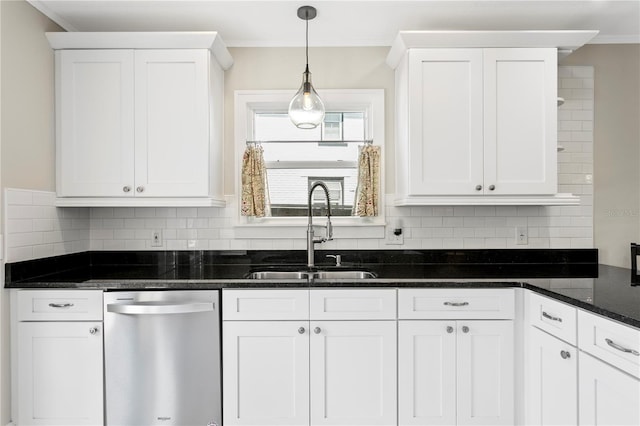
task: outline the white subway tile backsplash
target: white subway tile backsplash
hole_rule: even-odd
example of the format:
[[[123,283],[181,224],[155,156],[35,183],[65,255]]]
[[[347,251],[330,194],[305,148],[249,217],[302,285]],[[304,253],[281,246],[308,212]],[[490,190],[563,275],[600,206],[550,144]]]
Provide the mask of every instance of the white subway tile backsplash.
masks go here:
[[[36,225],[34,220],[26,219],[8,219],[8,228],[10,229],[15,233],[30,232],[35,231],[39,231],[42,229],[37,229]]]
[[[5,189],[4,205],[5,217],[5,250],[7,263],[76,252],[89,250],[90,245],[90,225],[88,209],[55,209],[55,194],[50,192],[15,189]]]
[[[11,206],[14,205],[33,205],[33,197],[34,191],[21,190],[15,189],[6,189],[5,196],[7,204]],[[37,205],[42,205],[41,203]]]

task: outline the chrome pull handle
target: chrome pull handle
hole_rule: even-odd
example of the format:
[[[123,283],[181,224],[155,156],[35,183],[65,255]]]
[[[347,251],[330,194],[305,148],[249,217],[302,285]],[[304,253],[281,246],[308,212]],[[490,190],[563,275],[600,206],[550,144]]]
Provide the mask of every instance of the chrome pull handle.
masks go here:
[[[67,308],[72,307],[75,305],[72,303],[49,303],[49,306],[53,308]]]
[[[100,330],[96,327],[93,327],[89,329],[89,333],[92,335],[94,335]]]
[[[474,188],[478,191],[482,190],[482,185],[478,185]]]
[[[137,192],[140,193],[144,192],[145,189],[144,186],[138,186],[136,189]]]
[[[447,326],[446,330],[449,334],[453,333],[454,329],[452,326]]]
[[[490,192],[491,191],[495,190],[495,185],[490,185],[489,188]]]
[[[123,188],[123,192],[127,193],[131,191],[131,187],[129,186],[124,186]]]
[[[320,334],[322,330],[321,329],[320,327],[315,327],[314,330],[313,330],[315,334]]]
[[[306,330],[305,329],[304,327],[299,327],[298,329],[298,333],[300,334],[304,334]]]
[[[447,306],[458,307],[467,306],[470,304],[467,302],[447,302],[449,301],[443,303],[445,304],[443,305]]]
[[[462,329],[463,333],[469,333],[470,330],[468,326],[463,326]]]
[[[556,317],[547,313],[548,312],[543,311],[542,314],[543,317],[553,321],[562,322],[562,318],[558,317]]]
[[[625,353],[629,353],[634,355],[636,356],[640,356],[640,353],[637,351],[632,349],[626,348],[614,342],[610,339],[609,338],[605,338],[605,340],[607,344],[615,349]]]
[[[569,359],[571,356],[570,352],[563,350],[562,351],[561,349],[560,354],[563,359]]]

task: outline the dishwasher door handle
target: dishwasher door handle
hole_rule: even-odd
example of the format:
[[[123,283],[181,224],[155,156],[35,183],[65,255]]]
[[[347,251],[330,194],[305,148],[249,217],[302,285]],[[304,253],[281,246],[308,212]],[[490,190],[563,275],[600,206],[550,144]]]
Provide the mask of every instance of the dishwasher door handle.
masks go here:
[[[123,314],[141,315],[154,314],[178,314],[189,313],[208,312],[214,310],[214,303],[206,302],[198,302],[196,303],[180,303],[176,304],[154,303],[137,303],[115,304],[107,304],[107,312]]]

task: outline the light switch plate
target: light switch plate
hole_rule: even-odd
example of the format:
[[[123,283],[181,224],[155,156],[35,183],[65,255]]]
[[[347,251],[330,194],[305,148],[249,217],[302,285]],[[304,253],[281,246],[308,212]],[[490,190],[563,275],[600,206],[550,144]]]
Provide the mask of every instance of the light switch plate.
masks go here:
[[[516,233],[515,237],[516,241],[516,245],[527,245],[528,243],[528,230],[526,226],[517,226],[516,229]]]

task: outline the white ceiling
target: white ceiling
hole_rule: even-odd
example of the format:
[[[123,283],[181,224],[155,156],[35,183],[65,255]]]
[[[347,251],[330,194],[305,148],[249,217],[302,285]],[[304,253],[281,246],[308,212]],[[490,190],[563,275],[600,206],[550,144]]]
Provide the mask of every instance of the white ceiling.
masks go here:
[[[640,0],[589,0],[518,0],[514,1],[500,0],[395,0],[277,0],[136,0],[26,0],[68,31],[218,31],[228,46],[304,46],[304,21],[297,18],[296,11],[299,6],[310,4],[318,9],[318,17],[310,22],[310,46],[390,46],[399,30],[600,30],[599,35],[590,43],[640,43]]]

